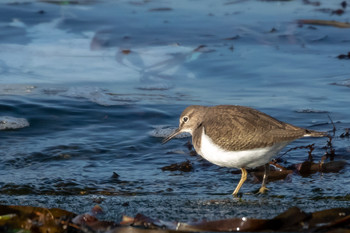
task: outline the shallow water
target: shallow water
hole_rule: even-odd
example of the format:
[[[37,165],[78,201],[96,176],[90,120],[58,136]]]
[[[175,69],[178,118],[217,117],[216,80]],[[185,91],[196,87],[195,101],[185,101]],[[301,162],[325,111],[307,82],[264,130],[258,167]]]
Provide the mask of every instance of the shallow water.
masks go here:
[[[223,1],[215,4],[211,1],[120,1],[81,2],[81,4],[55,4],[36,1],[11,2],[0,4],[0,117],[7,116],[26,119],[30,125],[19,129],[0,131],[1,142],[0,161],[0,203],[57,207],[80,213],[88,211],[98,202],[106,212],[105,218],[119,220],[123,214],[134,215],[139,212],[154,218],[183,221],[197,219],[216,219],[242,216],[268,218],[296,205],[308,211],[349,205],[349,181],[350,171],[348,165],[338,173],[318,173],[305,177],[293,173],[284,180],[268,183],[270,192],[262,197],[251,193],[260,186],[251,175],[242,188],[243,198],[239,202],[230,196],[240,176],[231,173],[234,169],[221,168],[211,164],[196,156],[191,156],[186,144],[191,138],[178,138],[162,146],[162,138],[177,126],[180,112],[190,104],[214,105],[219,104],[234,104],[251,106],[292,124],[320,131],[331,131],[333,127],[328,116],[334,121],[337,130],[333,142],[337,160],[348,160],[350,153],[349,138],[338,137],[350,126],[349,82],[350,78],[349,60],[338,60],[337,55],[348,53],[350,29],[319,26],[299,25],[298,19],[320,19],[349,21],[349,12],[339,16],[320,9],[339,9],[340,5],[321,0],[321,6],[306,5],[299,2]],[[286,149],[315,143],[314,160],[320,162],[327,140],[307,138],[292,142]],[[285,166],[305,161],[308,155],[306,150],[294,150],[283,156]],[[161,167],[190,160],[195,169],[191,172],[176,172],[162,171]]]

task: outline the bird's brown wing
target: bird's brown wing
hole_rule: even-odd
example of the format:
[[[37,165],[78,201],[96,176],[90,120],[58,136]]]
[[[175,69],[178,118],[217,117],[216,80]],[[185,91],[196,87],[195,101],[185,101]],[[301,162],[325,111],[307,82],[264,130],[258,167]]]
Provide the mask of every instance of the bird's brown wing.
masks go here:
[[[280,121],[266,114],[251,108],[240,106],[214,106],[211,113],[204,116],[202,127],[204,127],[206,134],[212,139],[215,144],[219,144],[223,149],[233,151],[247,150],[257,148],[261,148],[271,146],[277,142],[285,142],[292,141],[298,138],[302,137],[306,134],[306,130]]]

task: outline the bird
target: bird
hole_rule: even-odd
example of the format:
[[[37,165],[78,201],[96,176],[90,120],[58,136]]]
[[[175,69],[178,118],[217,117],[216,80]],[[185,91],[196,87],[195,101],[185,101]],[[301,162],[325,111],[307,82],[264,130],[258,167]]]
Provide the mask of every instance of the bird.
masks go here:
[[[211,106],[191,105],[186,108],[179,117],[179,127],[175,130],[163,140],[163,145],[179,134],[185,132],[190,133],[192,137],[192,144],[198,154],[208,161],[221,167],[236,168],[241,170],[241,179],[231,195],[236,196],[247,178],[247,168],[253,168],[264,165],[264,174],[262,184],[258,193],[264,193],[268,190],[266,187],[267,180],[269,173],[269,161],[291,142],[297,139],[305,137],[324,137],[328,135],[326,132],[321,132],[298,127],[278,120],[260,111],[249,107],[236,105],[223,105]]]

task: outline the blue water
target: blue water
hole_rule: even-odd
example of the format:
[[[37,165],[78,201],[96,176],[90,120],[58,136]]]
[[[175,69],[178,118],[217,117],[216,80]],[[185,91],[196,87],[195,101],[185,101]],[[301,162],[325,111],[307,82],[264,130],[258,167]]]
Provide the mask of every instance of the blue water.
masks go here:
[[[339,16],[318,11],[323,8],[339,9],[340,4],[323,1],[320,7],[305,5],[298,1],[285,2],[245,1],[173,1],[104,1],[76,4],[53,4],[36,1],[14,4],[11,0],[0,4],[0,115],[27,119],[29,127],[0,131],[0,203],[63,208],[81,214],[99,202],[106,213],[105,218],[119,220],[123,214],[134,215],[139,212],[155,218],[183,221],[194,219],[215,219],[243,216],[264,218],[276,215],[294,205],[309,211],[349,205],[349,183],[350,171],[347,165],[338,173],[316,173],[304,178],[295,173],[282,180],[269,183],[270,192],[263,197],[252,194],[260,185],[251,174],[242,189],[243,199],[239,201],[232,199],[231,194],[241,175],[230,173],[236,169],[221,168],[207,162],[198,156],[193,156],[186,145],[190,138],[175,139],[164,145],[160,141],[178,125],[178,117],[186,106],[193,104],[211,105],[222,104],[238,104],[256,108],[286,122],[316,130],[332,132],[333,127],[328,116],[334,121],[337,130],[333,142],[337,160],[349,160],[350,152],[349,138],[338,137],[350,126],[350,104],[349,95],[350,77],[349,60],[338,60],[337,55],[348,53],[350,29],[319,26],[298,25],[298,19],[320,19],[349,21],[349,12]],[[314,158],[317,163],[325,152],[326,139],[305,138],[294,142],[284,149],[315,144]],[[301,163],[308,158],[307,150],[293,150],[283,157],[283,166]],[[192,172],[162,171],[161,167],[190,160],[194,168]]]

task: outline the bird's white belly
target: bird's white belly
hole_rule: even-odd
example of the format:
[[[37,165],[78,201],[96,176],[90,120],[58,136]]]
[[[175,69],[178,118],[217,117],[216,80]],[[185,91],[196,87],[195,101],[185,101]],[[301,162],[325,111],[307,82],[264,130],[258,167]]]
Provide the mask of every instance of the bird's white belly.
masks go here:
[[[260,148],[248,150],[240,151],[227,151],[214,144],[212,140],[206,135],[203,130],[201,141],[201,145],[200,152],[201,156],[210,162],[219,166],[225,167],[244,168],[252,168],[263,165],[271,161],[272,157],[279,153],[289,142],[285,142],[276,144],[270,147]]]

